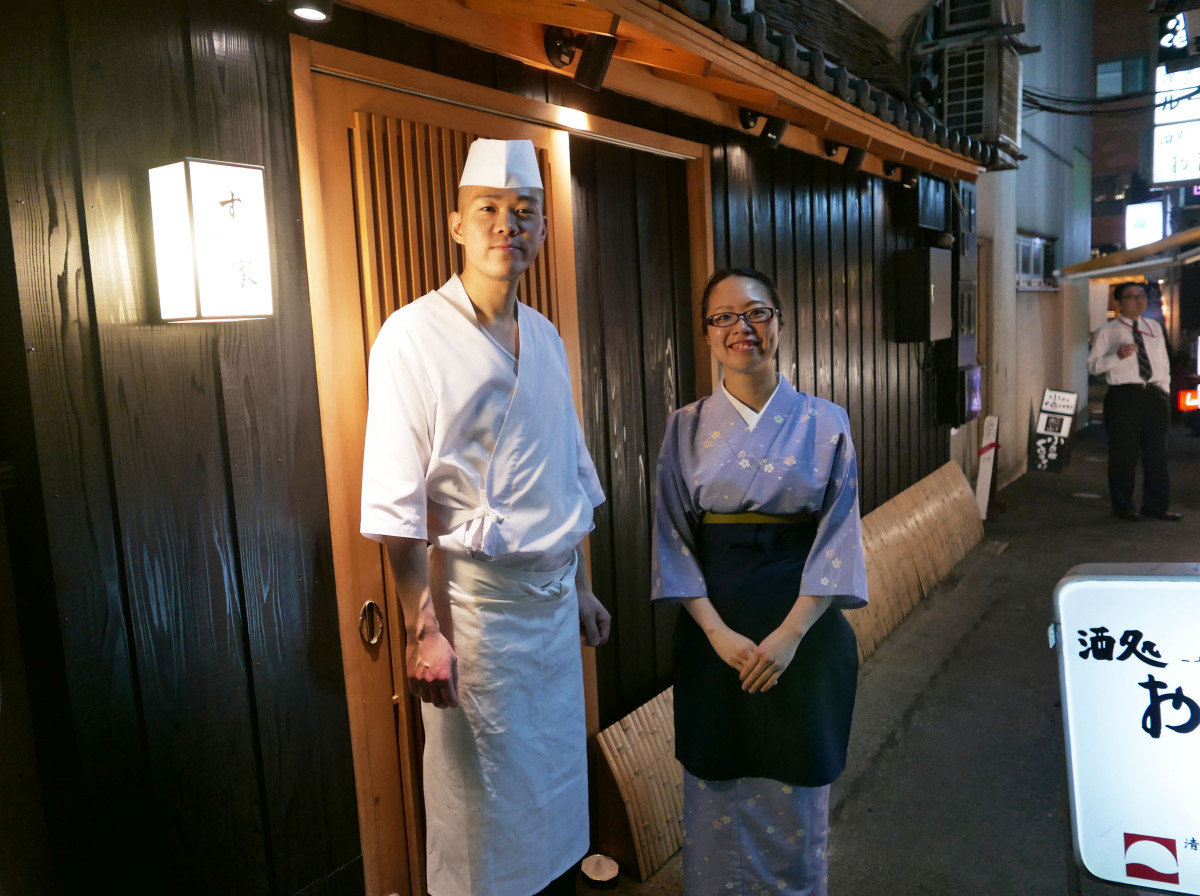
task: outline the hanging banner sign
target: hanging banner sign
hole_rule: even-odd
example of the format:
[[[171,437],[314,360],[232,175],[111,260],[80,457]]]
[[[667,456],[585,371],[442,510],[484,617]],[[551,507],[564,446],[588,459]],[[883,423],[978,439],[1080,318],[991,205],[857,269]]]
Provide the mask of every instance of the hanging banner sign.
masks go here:
[[[1074,851],[1079,867],[1104,881],[1170,892],[1200,895],[1200,694],[1200,563],[1192,564],[1097,564],[1073,567],[1054,589],[1055,621],[1050,637],[1058,649]]]

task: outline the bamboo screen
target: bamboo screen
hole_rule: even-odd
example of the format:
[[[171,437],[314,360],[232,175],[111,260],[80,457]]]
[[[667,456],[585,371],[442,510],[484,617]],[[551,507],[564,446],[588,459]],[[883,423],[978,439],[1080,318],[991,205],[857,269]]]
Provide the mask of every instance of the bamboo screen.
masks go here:
[[[448,214],[455,209],[458,179],[474,134],[359,111],[355,116],[351,141],[365,335],[368,349],[389,313],[443,284],[454,273],[461,270],[462,252],[449,233]],[[551,295],[554,278],[554,248],[550,232],[544,247],[523,277],[519,290],[520,298],[556,323],[556,306]],[[545,146],[536,146],[544,184],[551,185],[549,155]],[[545,213],[552,217],[552,190],[545,189]]]

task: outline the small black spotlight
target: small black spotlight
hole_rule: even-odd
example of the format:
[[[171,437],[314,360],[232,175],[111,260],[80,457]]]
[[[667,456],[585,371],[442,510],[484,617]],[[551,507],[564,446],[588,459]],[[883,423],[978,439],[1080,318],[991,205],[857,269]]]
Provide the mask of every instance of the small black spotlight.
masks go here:
[[[322,23],[327,22],[332,18],[333,0],[288,0],[288,12],[294,17],[310,23]]]
[[[767,117],[767,119],[760,136],[768,145],[772,149],[777,148],[789,124],[788,120],[777,116]]]
[[[834,141],[829,139],[824,139],[824,152],[827,157],[831,158],[835,158],[841,148],[841,145]]]
[[[911,189],[917,187],[919,180],[919,171],[915,167],[909,166],[903,166],[901,170],[901,182],[905,188]]]
[[[568,66],[574,61],[578,47],[586,40],[586,36],[582,35],[577,36],[568,30],[557,26],[551,26],[546,29],[544,36],[544,47],[549,62],[556,68],[562,68]]]
[[[760,117],[758,113],[745,107],[740,107],[738,111],[739,122],[742,128],[746,130],[751,130],[756,126]]]
[[[579,61],[574,78],[575,82],[595,92],[600,90],[617,46],[617,38],[610,34],[589,34],[584,40]]]
[[[882,169],[885,177],[892,177],[901,167],[898,163],[887,161],[883,163]]]
[[[844,161],[844,166],[847,170],[855,172],[860,171],[865,161],[866,153],[864,149],[857,147],[850,147],[847,151],[846,157]]]

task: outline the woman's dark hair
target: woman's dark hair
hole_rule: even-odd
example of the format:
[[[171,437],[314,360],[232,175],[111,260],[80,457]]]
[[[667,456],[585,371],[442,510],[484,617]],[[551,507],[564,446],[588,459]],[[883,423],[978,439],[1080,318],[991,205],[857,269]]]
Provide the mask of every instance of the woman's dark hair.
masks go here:
[[[776,285],[770,277],[754,268],[746,267],[739,267],[730,269],[720,269],[713,273],[706,284],[702,298],[702,307],[701,318],[707,318],[710,296],[715,287],[723,281],[732,277],[738,277],[754,280],[765,286],[773,306],[777,309],[782,310]]]

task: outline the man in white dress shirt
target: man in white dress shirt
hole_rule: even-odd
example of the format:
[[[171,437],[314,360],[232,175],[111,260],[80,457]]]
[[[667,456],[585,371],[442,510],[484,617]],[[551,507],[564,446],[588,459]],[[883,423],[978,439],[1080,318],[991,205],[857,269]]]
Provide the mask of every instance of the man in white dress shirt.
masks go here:
[[[547,234],[542,185],[533,145],[525,141],[476,140],[468,153],[448,231],[464,251],[462,274],[389,316],[371,350],[361,532],[385,545],[407,631],[406,672],[411,691],[422,700],[428,889],[431,896],[521,896],[574,893],[573,869],[588,847],[587,773],[580,644],[599,645],[608,638],[609,615],[593,594],[578,544],[592,527],[592,511],[604,498],[573,405],[565,351],[552,323],[516,298],[520,278],[534,261]]]
[[[1135,521],[1148,517],[1177,522],[1183,515],[1169,510],[1169,480],[1166,451],[1170,414],[1170,362],[1164,332],[1157,321],[1144,317],[1148,300],[1145,283],[1127,282],[1115,288],[1120,315],[1097,330],[1088,360],[1089,373],[1105,375],[1109,387],[1104,400],[1104,417],[1109,443],[1108,477],[1113,513],[1120,519]],[[1143,470],[1143,492],[1140,513],[1134,503],[1135,472],[1140,454]]]

